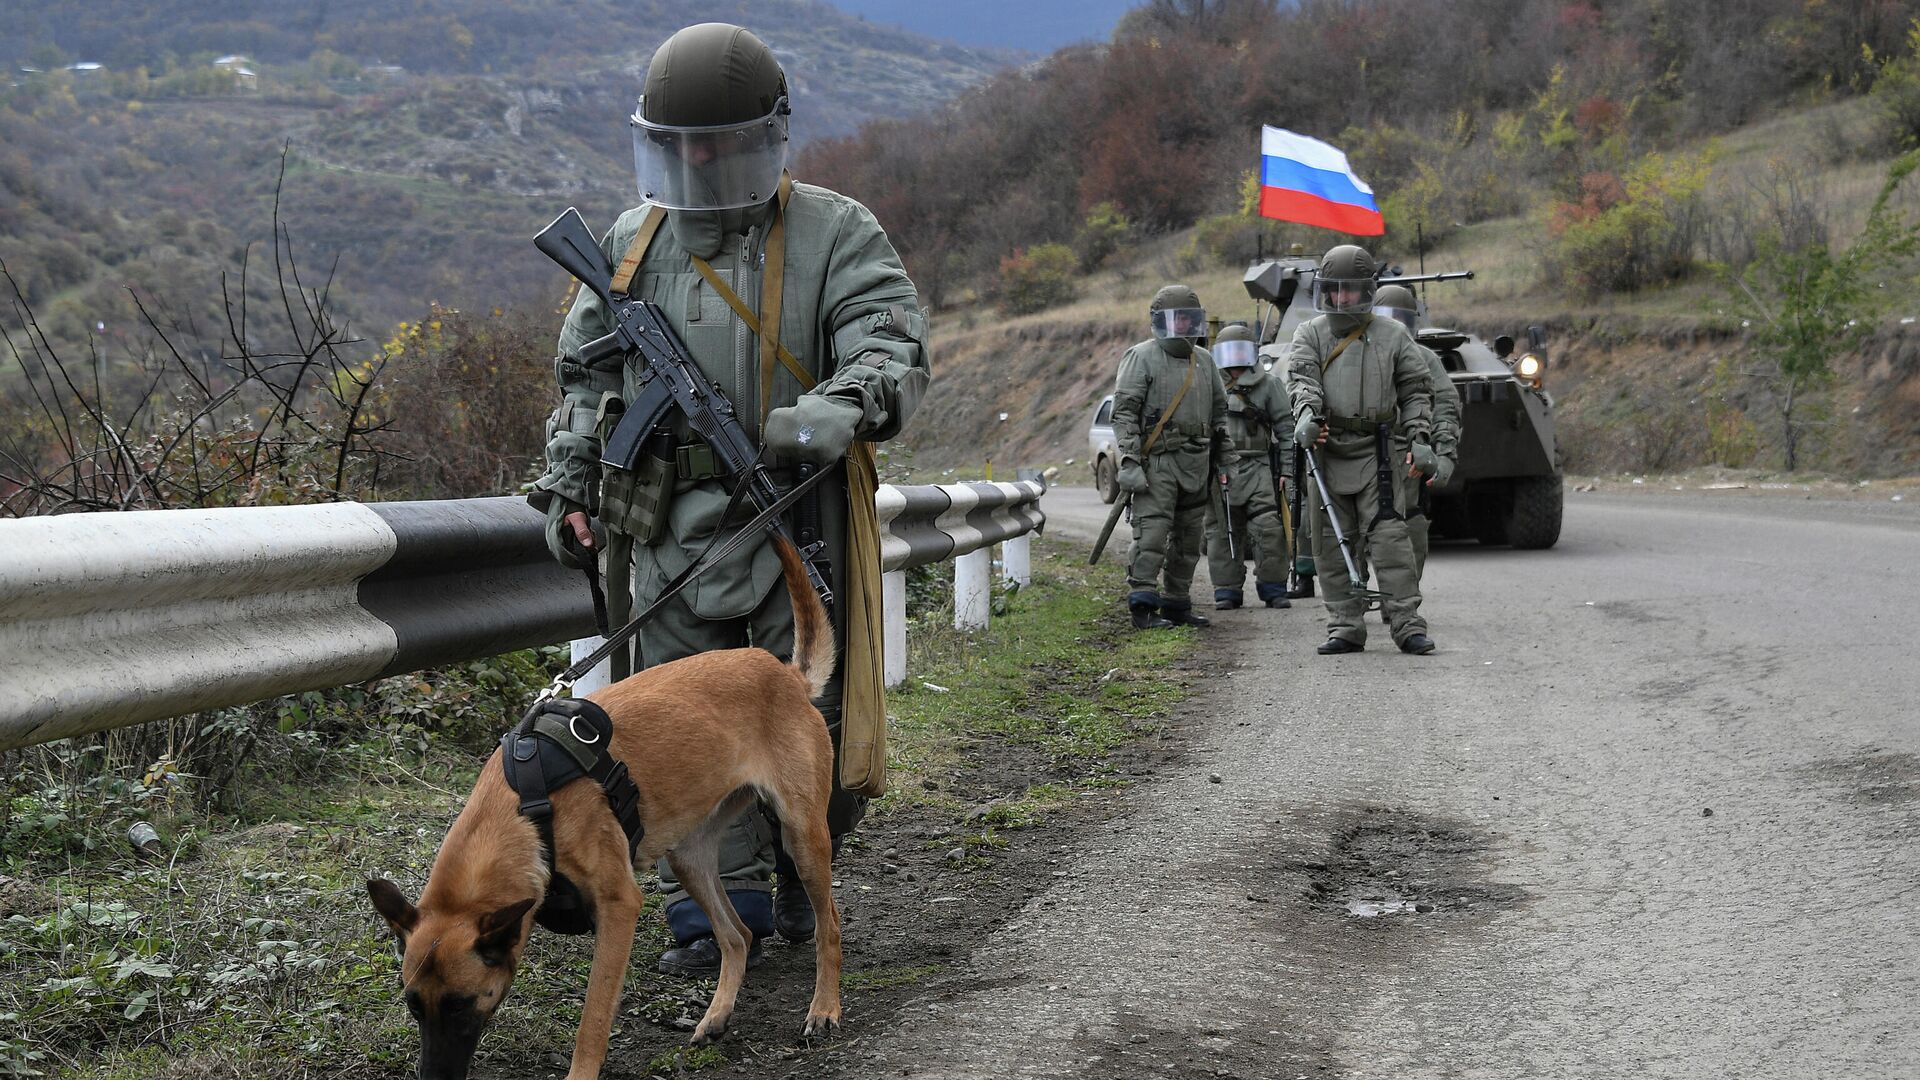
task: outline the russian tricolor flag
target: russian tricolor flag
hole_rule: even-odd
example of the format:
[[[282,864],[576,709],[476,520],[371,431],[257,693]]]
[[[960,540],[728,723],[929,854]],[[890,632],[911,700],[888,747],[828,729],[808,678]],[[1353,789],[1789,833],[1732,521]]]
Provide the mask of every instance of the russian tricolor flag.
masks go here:
[[[1264,125],[1262,135],[1262,162],[1259,210],[1260,216],[1321,227],[1353,235],[1381,235],[1385,232],[1383,218],[1374,199],[1372,189],[1354,174],[1344,153],[1329,144],[1279,128]]]

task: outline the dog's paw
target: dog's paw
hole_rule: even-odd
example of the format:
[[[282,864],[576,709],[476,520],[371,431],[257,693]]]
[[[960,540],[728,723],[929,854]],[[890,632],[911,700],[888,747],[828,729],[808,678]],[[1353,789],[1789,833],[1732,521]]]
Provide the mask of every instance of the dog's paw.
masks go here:
[[[701,1046],[714,1044],[724,1037],[728,1028],[728,1017],[703,1020],[698,1026],[690,1040],[690,1045]]]
[[[840,1030],[840,1013],[836,1010],[830,1013],[809,1014],[802,1034],[806,1039],[829,1038]]]

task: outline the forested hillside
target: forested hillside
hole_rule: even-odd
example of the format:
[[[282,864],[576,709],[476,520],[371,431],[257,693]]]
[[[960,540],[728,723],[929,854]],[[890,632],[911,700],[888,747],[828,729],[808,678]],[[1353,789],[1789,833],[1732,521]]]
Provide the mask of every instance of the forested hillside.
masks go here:
[[[562,283],[526,241],[570,202],[602,225],[635,199],[626,121],[652,48],[675,28],[707,18],[733,18],[758,28],[780,56],[793,81],[797,139],[851,132],[865,119],[932,108],[985,76],[1004,59],[866,22],[810,0],[760,0],[714,6],[679,0],[618,4],[589,0],[534,4],[436,0],[410,4],[174,1],[124,7],[64,2],[4,5],[6,80],[0,84],[0,258],[54,342],[79,352],[92,334],[112,352],[142,347],[135,296],[171,311],[187,343],[215,348],[223,322],[221,272],[236,276],[246,244],[254,244],[254,277],[271,264],[270,222],[283,148],[288,152],[280,212],[310,285],[334,273],[331,303],[373,337],[435,302],[473,308],[556,303]],[[0,325],[21,323],[0,307]]]
[[[1887,184],[1896,157],[1920,136],[1920,5],[1896,0],[1627,0],[1397,0],[1393,2],[1155,0],[1130,12],[1107,44],[1063,50],[1030,67],[1004,73],[933,114],[873,122],[853,136],[809,146],[801,170],[871,202],[931,300],[946,309],[943,380],[973,405],[909,434],[926,463],[965,464],[998,400],[1029,413],[1024,454],[1059,459],[1083,440],[1084,418],[1155,284],[1175,278],[1213,283],[1202,299],[1247,315],[1237,274],[1255,254],[1298,242],[1314,253],[1350,237],[1262,220],[1254,212],[1261,125],[1283,126],[1339,145],[1379,197],[1388,233],[1362,242],[1403,266],[1478,270],[1475,283],[1428,290],[1437,317],[1506,333],[1540,322],[1560,335],[1559,381],[1573,430],[1598,450],[1570,460],[1588,468],[1779,461],[1881,470],[1920,467],[1908,403],[1920,389],[1920,359],[1887,303],[1913,295],[1913,221],[1920,209],[1912,183]],[[1758,341],[1801,296],[1827,320],[1826,348],[1809,320]],[[1821,357],[1813,383],[1756,358]],[[1882,381],[1831,380],[1839,358]],[[1885,321],[1870,361],[1858,334]],[[996,308],[1001,318],[980,326],[973,309]],[[1709,437],[1706,412],[1727,430]]]

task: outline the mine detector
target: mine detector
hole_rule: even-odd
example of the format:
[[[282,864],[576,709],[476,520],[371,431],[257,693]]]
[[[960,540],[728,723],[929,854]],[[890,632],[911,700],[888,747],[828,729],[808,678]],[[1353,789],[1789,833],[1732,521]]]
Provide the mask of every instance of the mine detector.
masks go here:
[[[1519,350],[1512,335],[1498,335],[1490,345],[1473,334],[1423,325],[1415,339],[1438,355],[1462,401],[1462,431],[1458,463],[1446,486],[1432,491],[1430,515],[1433,534],[1529,549],[1551,548],[1560,536],[1565,491],[1556,440],[1553,402],[1543,383],[1550,363],[1545,330],[1536,324],[1525,329],[1526,349]],[[1242,283],[1256,304],[1256,336],[1264,366],[1285,376],[1284,356],[1294,328],[1314,313],[1291,309],[1302,279],[1314,272],[1318,259],[1295,256],[1255,263],[1246,272]],[[1387,266],[1378,283],[1406,285],[1472,279],[1473,271],[1407,275]]]

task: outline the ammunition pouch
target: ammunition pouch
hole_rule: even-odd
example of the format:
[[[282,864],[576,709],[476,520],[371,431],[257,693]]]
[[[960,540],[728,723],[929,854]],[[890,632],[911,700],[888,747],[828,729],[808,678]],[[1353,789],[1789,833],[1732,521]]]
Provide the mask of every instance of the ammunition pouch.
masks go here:
[[[678,480],[697,481],[727,475],[726,470],[714,454],[711,446],[703,442],[694,442],[680,445],[674,448],[674,465]]]
[[[663,424],[645,438],[632,468],[622,468],[612,463],[603,463],[599,515],[610,530],[632,537],[635,543],[649,544],[657,540],[664,530],[676,478],[678,455],[671,427]],[[602,438],[616,425],[621,411],[617,396],[609,394],[603,401],[597,419]]]

